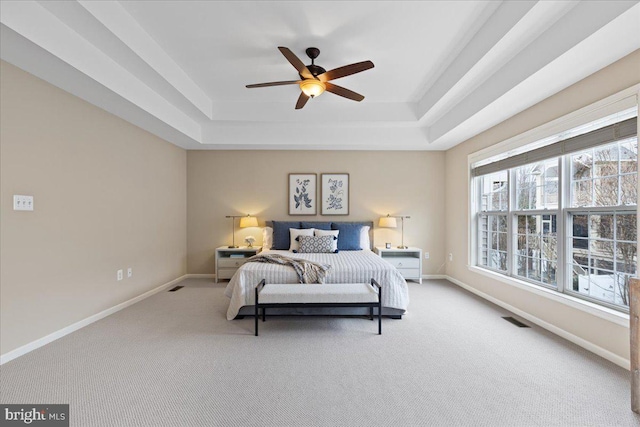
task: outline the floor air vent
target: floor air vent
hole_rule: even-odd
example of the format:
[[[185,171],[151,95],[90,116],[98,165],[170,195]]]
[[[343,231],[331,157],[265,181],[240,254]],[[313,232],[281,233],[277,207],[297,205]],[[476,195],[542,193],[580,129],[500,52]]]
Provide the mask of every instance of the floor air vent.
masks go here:
[[[179,290],[184,287],[182,286],[175,286],[175,287],[169,290],[168,292],[174,292]]]
[[[529,326],[523,323],[512,317],[501,317],[516,326],[523,328],[529,328]]]

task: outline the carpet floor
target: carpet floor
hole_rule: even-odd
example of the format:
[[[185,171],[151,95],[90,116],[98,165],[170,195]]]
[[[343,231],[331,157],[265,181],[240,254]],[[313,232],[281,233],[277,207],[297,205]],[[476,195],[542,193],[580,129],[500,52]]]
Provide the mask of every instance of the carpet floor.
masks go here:
[[[226,283],[214,284],[209,280],[188,278],[178,292],[162,292],[0,367],[0,403],[69,403],[71,426],[450,426],[639,426],[640,416],[630,411],[629,372],[536,326],[522,329],[500,318],[510,314],[444,280],[428,280],[422,284],[410,283],[410,312],[401,320],[383,319],[383,335],[377,336],[377,323],[363,318],[292,317],[272,318],[260,324],[260,337],[253,336],[253,319],[226,321],[227,299],[223,294]]]

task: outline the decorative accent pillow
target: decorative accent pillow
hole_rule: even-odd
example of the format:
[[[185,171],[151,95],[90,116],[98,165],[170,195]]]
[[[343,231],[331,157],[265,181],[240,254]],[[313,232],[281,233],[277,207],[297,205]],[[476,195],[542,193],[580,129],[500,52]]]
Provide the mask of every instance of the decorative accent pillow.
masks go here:
[[[336,251],[332,249],[333,243],[336,236],[299,236],[299,253],[331,253]]]
[[[314,229],[293,229],[293,228],[289,230],[290,232],[290,245],[289,250],[293,252],[297,252],[299,248],[299,243],[298,236],[313,236]]]
[[[263,242],[262,246],[262,250],[270,250],[273,244],[273,228],[271,227],[265,227],[263,230],[263,234],[262,238]]]
[[[332,229],[340,232],[337,246],[338,250],[363,250],[362,241],[362,236],[364,225],[357,223],[334,223],[332,225]]]
[[[360,241],[360,246],[362,250],[371,250],[370,236],[369,235],[370,226],[363,226],[361,230]]]
[[[289,229],[292,228],[296,229],[300,228],[300,222],[298,221],[293,222],[279,221],[273,221],[273,238],[272,245],[271,249],[276,250],[289,250],[290,246],[290,234]]]
[[[332,248],[331,252],[338,252],[338,240],[339,230],[320,230],[316,229],[314,233],[315,236],[331,236],[333,237],[332,242]]]

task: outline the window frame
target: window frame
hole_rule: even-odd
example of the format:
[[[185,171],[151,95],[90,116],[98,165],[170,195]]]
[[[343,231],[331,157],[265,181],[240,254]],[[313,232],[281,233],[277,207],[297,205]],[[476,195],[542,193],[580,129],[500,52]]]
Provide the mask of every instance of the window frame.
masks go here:
[[[473,176],[472,167],[482,161],[514,148],[522,153],[527,150],[518,149],[554,134],[560,134],[563,130],[586,124],[617,112],[633,107],[638,108],[637,94],[640,89],[640,84],[635,86],[554,121],[495,145],[471,154],[468,158],[468,174],[470,187],[470,215],[468,264],[469,270],[492,276],[502,276],[500,281],[529,289],[535,292],[591,312],[605,313],[604,318],[611,314],[617,319],[628,313],[628,307],[608,303],[573,290],[567,278],[567,270],[572,260],[568,260],[571,254],[569,243],[573,233],[569,227],[571,219],[570,214],[587,211],[589,215],[595,211],[638,214],[638,204],[632,205],[586,207],[570,208],[571,186],[571,154],[563,154],[554,158],[558,161],[558,209],[517,210],[512,201],[516,201],[515,168],[508,168],[509,185],[508,232],[510,236],[507,261],[507,272],[491,269],[479,263],[481,254],[479,214],[488,212],[480,212],[481,188],[480,180]],[[550,215],[556,214],[557,245],[556,276],[557,287],[549,286],[542,282],[530,280],[515,274],[517,239],[516,235],[518,215]],[[618,168],[618,178],[625,174],[622,169]],[[618,151],[618,163],[622,160]],[[640,247],[636,239],[636,248]],[[620,193],[618,202],[622,197]],[[640,171],[636,174],[640,177]]]

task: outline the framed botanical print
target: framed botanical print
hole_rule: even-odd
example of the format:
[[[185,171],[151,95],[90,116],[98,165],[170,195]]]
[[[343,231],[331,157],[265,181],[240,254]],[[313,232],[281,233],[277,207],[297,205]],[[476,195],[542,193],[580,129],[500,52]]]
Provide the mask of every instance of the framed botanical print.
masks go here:
[[[317,215],[317,199],[316,195],[317,185],[317,174],[313,173],[289,173],[289,179],[288,208],[289,215]]]
[[[321,212],[322,215],[349,215],[349,173],[326,173],[321,175],[321,195],[322,199]]]

